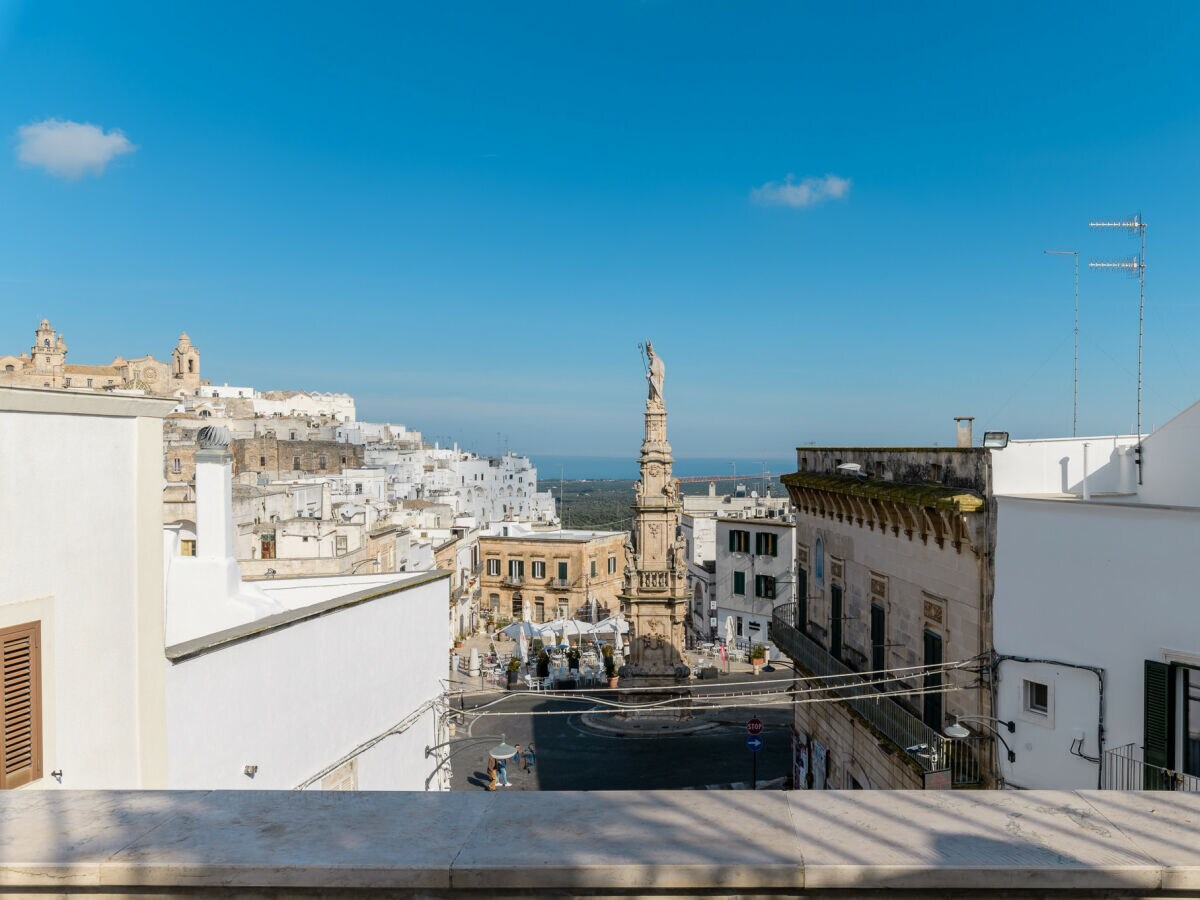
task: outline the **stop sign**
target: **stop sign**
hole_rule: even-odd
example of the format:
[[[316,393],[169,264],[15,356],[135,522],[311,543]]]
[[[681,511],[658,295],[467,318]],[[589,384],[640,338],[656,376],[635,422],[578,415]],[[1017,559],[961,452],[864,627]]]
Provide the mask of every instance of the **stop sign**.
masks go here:
[[[747,721],[746,727],[749,734],[754,735],[760,734],[763,730],[763,722],[758,717],[753,717]]]

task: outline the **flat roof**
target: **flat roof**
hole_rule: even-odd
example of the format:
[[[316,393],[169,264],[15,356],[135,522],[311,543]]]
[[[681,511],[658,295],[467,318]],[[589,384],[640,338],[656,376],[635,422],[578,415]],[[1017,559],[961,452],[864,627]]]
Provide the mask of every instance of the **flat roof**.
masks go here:
[[[407,574],[401,573],[320,576],[252,582],[255,586],[288,608],[282,612],[167,647],[164,654],[169,661],[178,662],[285,627],[339,610],[414,588],[441,579],[450,579],[449,569]]]
[[[145,417],[164,418],[178,403],[177,399],[135,394],[117,394],[84,390],[0,384],[0,412],[26,412],[113,417]]]

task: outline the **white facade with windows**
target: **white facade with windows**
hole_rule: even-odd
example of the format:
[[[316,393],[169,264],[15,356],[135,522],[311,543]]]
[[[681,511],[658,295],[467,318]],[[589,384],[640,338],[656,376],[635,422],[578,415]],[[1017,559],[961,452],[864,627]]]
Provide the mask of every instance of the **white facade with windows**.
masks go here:
[[[1200,449],[1200,406],[1193,406],[1143,440],[1143,483],[1138,485],[1134,435],[1016,442],[992,452],[998,507],[994,623],[997,654],[996,717],[1015,723],[1015,733],[999,732],[1015,751],[1015,762],[999,754],[1007,782],[1029,788],[1095,788],[1099,783],[1118,788],[1153,787],[1200,790],[1200,607],[1192,599],[1197,578],[1196,548],[1200,545],[1200,485],[1194,463]],[[1086,474],[1088,499],[1084,500],[1084,444],[1088,444]]]
[[[716,638],[725,639],[728,620],[732,620],[736,647],[748,648],[756,643],[766,643],[768,627],[774,607],[792,601],[795,588],[795,530],[792,523],[775,518],[759,516],[744,518],[719,518],[715,520],[715,565],[712,600],[716,607]]]

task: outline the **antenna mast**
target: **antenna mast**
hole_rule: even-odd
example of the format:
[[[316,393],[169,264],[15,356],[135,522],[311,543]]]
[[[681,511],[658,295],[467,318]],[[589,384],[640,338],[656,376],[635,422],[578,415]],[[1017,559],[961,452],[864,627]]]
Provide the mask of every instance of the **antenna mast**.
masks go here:
[[[1145,247],[1145,234],[1146,224],[1138,212],[1132,219],[1113,221],[1090,221],[1089,226],[1093,228],[1118,228],[1136,233],[1140,240],[1140,256],[1127,260],[1103,261],[1089,261],[1089,268],[1124,270],[1131,273],[1136,273],[1139,279],[1139,314],[1137,380],[1137,422],[1136,426],[1138,440],[1135,453],[1135,459],[1138,469],[1138,484],[1143,484],[1142,434],[1141,417],[1143,344],[1144,319]]]
[[[1079,329],[1079,250],[1043,250],[1044,254],[1051,255],[1071,255],[1074,259],[1074,361],[1073,414],[1072,437],[1077,436],[1078,394]]]

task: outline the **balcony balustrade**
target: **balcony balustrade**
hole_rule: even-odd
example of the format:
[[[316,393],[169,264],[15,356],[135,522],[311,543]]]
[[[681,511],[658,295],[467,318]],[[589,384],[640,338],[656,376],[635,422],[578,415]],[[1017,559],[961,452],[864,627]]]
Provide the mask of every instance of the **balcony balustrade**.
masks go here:
[[[1104,751],[1103,755],[1101,781],[1103,789],[1118,790],[1149,790],[1200,793],[1200,777],[1146,763],[1141,747],[1131,743]]]
[[[770,640],[799,666],[816,676],[826,679],[830,692],[845,698],[845,705],[915,761],[925,773],[949,767],[955,785],[978,784],[981,780],[981,760],[991,739],[981,736],[960,740],[947,739],[896,701],[877,689],[874,683],[855,672],[794,626],[797,604],[785,603],[774,608],[769,629]]]

